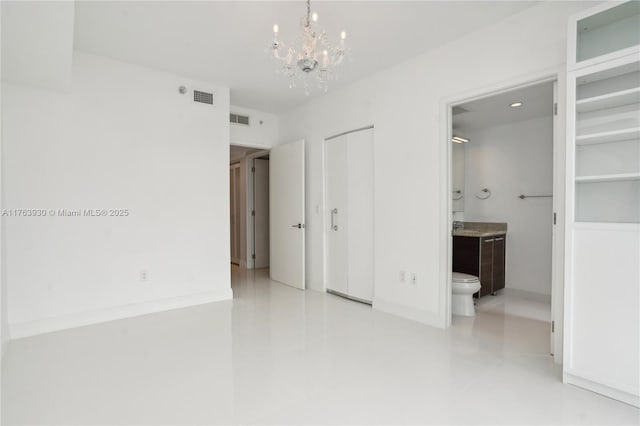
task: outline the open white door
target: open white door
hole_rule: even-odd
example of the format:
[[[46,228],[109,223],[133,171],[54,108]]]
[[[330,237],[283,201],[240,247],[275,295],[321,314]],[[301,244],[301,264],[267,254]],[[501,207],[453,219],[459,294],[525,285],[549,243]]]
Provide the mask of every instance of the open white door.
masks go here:
[[[300,289],[305,289],[305,230],[304,226],[305,212],[305,197],[304,140],[276,146],[270,150],[269,178],[269,190],[270,198],[269,202],[270,238],[270,273],[271,279]]]

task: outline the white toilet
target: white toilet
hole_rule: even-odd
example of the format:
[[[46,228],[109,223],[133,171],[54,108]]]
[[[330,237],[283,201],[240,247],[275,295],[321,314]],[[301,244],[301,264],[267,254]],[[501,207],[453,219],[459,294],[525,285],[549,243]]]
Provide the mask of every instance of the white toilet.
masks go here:
[[[475,316],[475,311],[473,299],[473,294],[477,292],[481,287],[478,277],[472,275],[456,272],[452,272],[452,311],[454,315],[471,317]]]

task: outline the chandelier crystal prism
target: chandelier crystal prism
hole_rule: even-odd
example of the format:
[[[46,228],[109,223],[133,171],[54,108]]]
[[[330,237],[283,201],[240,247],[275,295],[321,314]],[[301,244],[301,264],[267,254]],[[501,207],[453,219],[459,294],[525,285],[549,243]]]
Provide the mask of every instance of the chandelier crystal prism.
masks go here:
[[[342,31],[337,45],[330,45],[325,32],[317,23],[319,15],[315,12],[311,12],[310,0],[306,1],[307,11],[306,16],[300,20],[300,37],[298,49],[286,44],[279,39],[279,24],[274,24],[273,29],[273,39],[270,50],[278,65],[278,72],[283,74],[289,78],[289,88],[295,88],[298,82],[302,83],[305,90],[305,94],[309,95],[311,87],[316,86],[326,92],[328,88],[328,82],[337,79],[336,69],[343,61],[347,55],[346,40],[346,32]]]

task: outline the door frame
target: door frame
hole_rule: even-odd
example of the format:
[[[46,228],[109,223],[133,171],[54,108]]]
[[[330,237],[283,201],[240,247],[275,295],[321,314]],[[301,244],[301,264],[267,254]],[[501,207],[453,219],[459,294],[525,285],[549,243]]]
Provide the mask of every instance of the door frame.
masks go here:
[[[268,149],[246,155],[245,157],[247,162],[246,173],[247,190],[246,211],[246,245],[247,249],[246,256],[246,269],[255,269],[255,263],[252,255],[255,251],[255,217],[250,213],[254,210],[255,196],[255,192],[253,174],[254,160],[258,158],[269,154],[270,150]]]
[[[230,205],[233,209],[233,211],[230,215],[233,221],[233,226],[230,222],[230,236],[231,246],[238,245],[238,247],[235,247],[238,252],[238,256],[234,257],[233,249],[231,250],[230,263],[241,266],[243,262],[242,255],[242,214],[241,210],[242,202],[241,197],[242,193],[238,194],[240,186],[242,169],[240,161],[229,164],[230,178],[231,183],[230,188]],[[236,181],[236,169],[237,171],[237,176],[239,180]],[[233,235],[235,231],[237,231],[237,235]],[[241,204],[236,204],[238,200]],[[233,201],[231,201],[231,197],[233,197]]]
[[[556,363],[561,364],[563,359],[564,269],[564,252],[565,173],[566,141],[565,133],[566,121],[565,107],[566,103],[566,78],[563,67],[553,67],[553,68],[495,84],[487,87],[465,91],[453,96],[441,99],[440,104],[440,140],[445,144],[440,156],[442,166],[440,177],[442,182],[440,196],[440,232],[439,236],[441,257],[440,266],[440,284],[439,321],[443,328],[450,328],[452,319],[451,300],[452,256],[452,201],[450,196],[452,189],[452,150],[451,146],[452,128],[452,107],[459,104],[492,96],[515,89],[547,82],[556,82],[555,87],[556,108],[557,114],[553,116],[553,211],[556,219],[555,226],[552,226],[552,279],[551,302],[552,328],[550,332],[552,343],[552,355]]]
[[[258,149],[262,150],[245,156],[236,161],[240,164],[240,171],[242,179],[246,182],[245,198],[241,201],[244,208],[241,213],[241,236],[244,229],[244,240],[242,243],[246,250],[239,263],[240,268],[253,269],[253,260],[251,255],[253,252],[253,221],[251,215],[251,211],[253,208],[253,181],[251,177],[251,169],[249,166],[249,161],[256,157],[260,157],[269,153],[271,146],[262,144],[252,143],[246,143],[239,141],[230,141],[229,146],[237,146]]]

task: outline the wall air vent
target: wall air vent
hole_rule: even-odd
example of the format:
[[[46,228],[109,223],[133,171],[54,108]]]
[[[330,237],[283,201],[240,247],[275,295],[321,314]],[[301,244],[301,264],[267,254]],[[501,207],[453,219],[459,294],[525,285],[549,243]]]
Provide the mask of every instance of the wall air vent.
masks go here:
[[[469,112],[468,110],[462,107],[458,106],[454,106],[452,109],[452,115],[455,115],[464,113]]]
[[[213,94],[196,90],[193,91],[194,95],[194,102],[198,102],[213,105]]]
[[[249,125],[249,116],[244,116],[239,114],[231,113],[230,116],[230,122],[233,123],[245,125]]]

